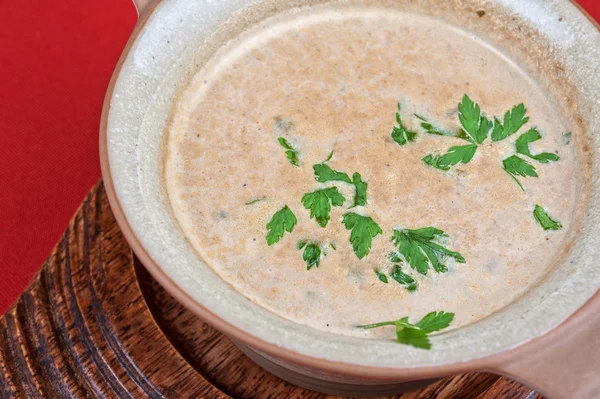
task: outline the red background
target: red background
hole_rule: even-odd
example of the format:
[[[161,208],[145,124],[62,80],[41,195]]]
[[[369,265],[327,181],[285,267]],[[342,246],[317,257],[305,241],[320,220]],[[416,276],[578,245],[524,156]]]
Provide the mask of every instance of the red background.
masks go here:
[[[135,8],[129,0],[0,0],[0,305],[0,314],[13,302],[48,255],[66,227],[71,217],[90,188],[100,177],[98,154],[98,128],[104,94],[114,67],[136,20]],[[596,0],[579,0],[596,19],[600,20],[600,2]]]

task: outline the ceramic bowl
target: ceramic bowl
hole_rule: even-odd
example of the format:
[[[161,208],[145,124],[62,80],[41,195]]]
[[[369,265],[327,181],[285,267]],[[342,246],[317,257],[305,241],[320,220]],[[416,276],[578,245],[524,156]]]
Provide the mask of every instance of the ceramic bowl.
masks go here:
[[[600,78],[600,34],[596,26],[575,4],[565,0],[343,0],[336,1],[316,0],[173,0],[153,1],[135,0],[142,14],[116,69],[106,97],[100,133],[102,172],[111,207],[127,240],[148,271],[183,305],[234,340],[249,357],[271,372],[298,385],[334,394],[383,395],[408,390],[442,376],[484,369],[517,378],[553,398],[600,398],[600,244],[600,160]],[[428,352],[386,340],[367,340],[318,331],[277,316],[243,297],[198,258],[171,213],[161,174],[166,130],[172,106],[193,75],[221,46],[264,19],[302,7],[318,7],[330,2],[339,7],[380,7],[440,18],[491,42],[530,70],[560,105],[570,110],[573,136],[579,152],[581,185],[576,222],[569,233],[572,239],[567,254],[556,262],[541,281],[510,305],[478,322],[432,337],[433,348]]]

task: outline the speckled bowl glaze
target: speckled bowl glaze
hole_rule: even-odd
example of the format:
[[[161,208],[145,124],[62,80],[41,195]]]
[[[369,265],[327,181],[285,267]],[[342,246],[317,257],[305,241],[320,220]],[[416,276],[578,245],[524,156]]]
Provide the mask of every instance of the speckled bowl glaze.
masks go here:
[[[475,370],[487,370],[515,377],[553,398],[599,398],[600,394],[600,273],[598,266],[600,227],[600,144],[598,140],[600,125],[600,32],[591,20],[569,0],[338,0],[238,0],[222,1],[200,0],[135,1],[142,15],[117,67],[107,93],[100,132],[101,161],[104,180],[112,209],[127,240],[150,273],[182,304],[233,339],[247,355],[268,370],[296,384],[330,393],[369,395],[384,395],[411,389],[439,377]],[[583,182],[579,200],[578,221],[571,229],[572,240],[567,252],[536,286],[510,305],[476,323],[432,337],[433,350],[425,351],[383,340],[366,340],[318,331],[280,317],[249,301],[224,281],[197,257],[171,213],[162,178],[164,138],[173,105],[190,78],[221,46],[264,19],[302,7],[319,7],[326,3],[341,7],[373,7],[394,9],[441,18],[491,42],[526,66],[572,116],[573,136],[580,154],[580,169]]]

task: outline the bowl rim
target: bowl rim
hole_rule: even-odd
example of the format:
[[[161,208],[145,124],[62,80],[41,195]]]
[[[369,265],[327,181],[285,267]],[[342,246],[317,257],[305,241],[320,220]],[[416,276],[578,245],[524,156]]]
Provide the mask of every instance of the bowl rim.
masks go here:
[[[127,219],[115,190],[110,168],[108,148],[108,118],[111,106],[111,101],[119,75],[133,45],[161,0],[149,0],[148,4],[143,10],[139,10],[139,18],[125,46],[115,67],[104,98],[99,131],[99,151],[102,180],[113,215],[124,237],[137,257],[148,271],[170,295],[195,315],[230,338],[276,358],[321,371],[336,373],[340,375],[384,381],[413,380],[447,376],[476,370],[497,372],[501,370],[503,365],[509,364],[513,359],[542,351],[562,337],[568,337],[569,331],[586,327],[588,319],[587,315],[600,312],[600,289],[583,305],[562,322],[546,333],[512,348],[489,355],[465,361],[416,368],[404,367],[382,367],[343,363],[310,356],[277,346],[253,335],[229,323],[200,304],[173,281],[151,257],[134,232]],[[600,31],[600,24],[575,0],[568,1]]]

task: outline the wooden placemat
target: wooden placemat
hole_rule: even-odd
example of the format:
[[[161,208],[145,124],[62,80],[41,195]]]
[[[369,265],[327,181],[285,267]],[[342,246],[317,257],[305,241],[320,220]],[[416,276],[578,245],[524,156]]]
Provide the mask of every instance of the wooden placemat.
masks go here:
[[[333,397],[293,386],[264,371],[248,359],[224,336],[186,310],[157,284],[135,257],[123,237],[112,215],[101,181],[92,190],[78,210],[62,238],[23,294],[0,320],[0,398],[237,398],[242,399],[287,398],[324,399]],[[485,373],[472,373],[444,379],[421,390],[397,396],[404,399],[448,398],[477,399],[541,399],[540,395],[528,388],[508,379]]]

